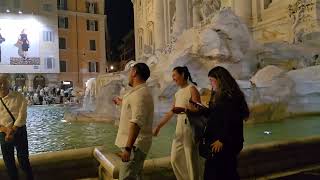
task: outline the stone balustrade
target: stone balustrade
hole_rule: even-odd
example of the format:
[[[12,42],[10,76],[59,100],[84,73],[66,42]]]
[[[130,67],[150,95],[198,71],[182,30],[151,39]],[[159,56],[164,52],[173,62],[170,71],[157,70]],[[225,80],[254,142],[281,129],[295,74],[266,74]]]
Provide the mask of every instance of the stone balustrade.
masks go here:
[[[307,167],[318,166],[320,163],[320,156],[318,156],[318,152],[320,152],[320,137],[312,137],[294,141],[281,142],[253,145],[245,148],[240,154],[239,167],[239,172],[242,179],[257,179],[267,177],[271,175],[274,177],[280,176],[285,172],[290,174],[290,171],[295,172],[299,169]],[[102,180],[114,180],[118,178],[120,158],[116,154],[108,152],[102,149],[96,148],[94,151],[94,156],[100,162],[99,171],[99,175]],[[170,157],[162,157],[164,158],[150,159],[146,160],[144,167],[144,179],[151,179],[155,180],[160,179],[175,179],[172,170],[170,162]]]
[[[254,145],[246,147],[240,154],[239,169],[240,176],[244,179],[260,179],[272,177],[278,177],[295,172],[300,169],[319,167],[320,163],[320,156],[317,155],[320,151],[320,136],[291,141],[285,141]],[[90,148],[86,148],[44,153],[29,156],[36,179],[56,180],[57,179],[77,179],[94,177],[98,177],[102,180],[113,180],[118,179],[119,173],[119,166],[121,159],[115,154],[102,147]],[[171,166],[170,157],[165,157],[145,160],[144,169],[144,179],[149,180],[165,179],[168,180],[175,179]],[[7,177],[3,161],[0,161],[0,179],[7,179]]]
[[[86,148],[70,150],[55,152],[42,153],[30,156],[30,162],[32,166],[35,178],[41,180],[57,180],[76,179],[92,177],[98,177],[98,163],[93,157],[93,153],[94,147],[89,147],[91,148]],[[0,179],[4,180],[8,179],[5,168],[4,163],[1,159],[0,162]],[[21,174],[22,176],[22,172],[18,172]]]

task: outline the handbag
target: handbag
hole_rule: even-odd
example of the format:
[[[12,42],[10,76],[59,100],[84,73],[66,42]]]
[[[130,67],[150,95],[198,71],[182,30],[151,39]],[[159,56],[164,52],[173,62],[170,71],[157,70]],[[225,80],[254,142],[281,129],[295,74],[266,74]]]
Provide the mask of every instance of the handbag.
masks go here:
[[[196,113],[192,113],[188,112],[186,114],[192,130],[193,132],[193,137],[196,143],[197,142],[198,142],[203,138],[205,131],[208,119],[205,115]]]
[[[207,127],[208,120],[209,120],[205,113],[209,111],[209,109],[201,104],[194,102],[191,100],[188,101],[200,110],[196,113],[188,112],[187,110],[186,114],[193,132],[195,142],[199,142],[198,147],[200,156],[206,159],[211,159],[214,157],[214,153],[212,152],[211,143],[206,140],[205,135]]]
[[[199,151],[199,155],[204,158],[208,160],[209,159],[210,159],[214,158],[214,154],[215,155],[213,151],[212,152],[211,143],[207,142],[205,138],[204,137],[200,143],[199,143],[198,147]]]
[[[192,113],[188,112],[186,113],[192,129],[193,131],[195,142],[199,142],[198,147],[200,156],[206,159],[212,159],[214,156],[214,152],[212,151],[211,144],[205,137],[205,132],[206,134],[208,120],[209,120],[205,113],[209,111],[209,109],[203,105],[199,103],[194,102],[191,100],[189,100],[190,103],[199,109],[199,113]]]

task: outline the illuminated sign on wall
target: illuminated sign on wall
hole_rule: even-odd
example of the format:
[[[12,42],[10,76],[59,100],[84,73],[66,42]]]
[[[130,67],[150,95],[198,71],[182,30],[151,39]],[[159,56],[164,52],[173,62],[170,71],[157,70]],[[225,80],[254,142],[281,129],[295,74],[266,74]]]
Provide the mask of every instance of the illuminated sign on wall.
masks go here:
[[[57,29],[55,26],[40,22],[35,16],[0,14],[0,71],[8,73],[55,73],[59,72],[58,44],[57,39]]]

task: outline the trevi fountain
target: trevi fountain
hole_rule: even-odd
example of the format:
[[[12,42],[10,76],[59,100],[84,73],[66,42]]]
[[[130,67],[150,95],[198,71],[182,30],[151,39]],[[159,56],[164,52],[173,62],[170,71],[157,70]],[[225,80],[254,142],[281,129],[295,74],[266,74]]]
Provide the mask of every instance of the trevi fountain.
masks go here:
[[[320,1],[309,0],[180,0],[132,0],[134,8],[136,62],[146,62],[151,70],[151,77],[147,82],[153,93],[156,108],[155,115],[156,122],[162,114],[168,110],[177,88],[172,81],[171,72],[175,66],[187,66],[198,86],[204,105],[208,102],[210,91],[207,73],[213,66],[222,66],[228,69],[236,79],[245,94],[251,110],[251,115],[245,127],[245,148],[240,157],[240,174],[245,178],[253,178],[264,177],[268,174],[297,169],[303,166],[316,164],[320,160],[308,156],[299,158],[303,154],[312,154],[319,147],[320,115]],[[72,109],[65,113],[65,120],[72,122],[107,122],[117,126],[120,108],[112,104],[112,98],[123,95],[128,89],[127,74],[134,61],[130,61],[124,71],[102,75],[95,79],[88,80],[84,106],[79,109]],[[146,177],[153,179],[161,177],[172,177],[169,154],[175,122],[159,137],[154,139],[154,144],[164,147],[160,150],[153,147],[145,165]],[[106,147],[94,152],[100,163],[100,175],[106,179],[117,179],[117,159]],[[152,174],[156,172],[167,172],[157,176]]]
[[[64,115],[60,113],[50,126],[41,125],[28,127],[35,131],[42,128],[46,133],[31,134],[31,154],[42,152],[30,158],[41,178],[41,172],[50,172],[40,167],[49,167],[64,171],[63,175],[74,179],[98,176],[102,179],[117,179],[120,159],[113,153],[117,151],[114,141],[120,114],[120,108],[112,103],[113,97],[122,95],[129,90],[127,76],[128,71],[135,62],[146,62],[151,70],[151,77],[147,83],[152,90],[155,106],[155,121],[168,110],[177,88],[172,81],[171,72],[175,66],[187,66],[198,85],[203,103],[207,103],[210,90],[207,75],[208,71],[215,66],[223,66],[231,72],[244,92],[250,107],[251,115],[245,126],[245,147],[240,156],[239,171],[243,179],[270,179],[297,172],[300,168],[308,167],[311,171],[320,161],[318,154],[320,148],[320,0],[132,0],[134,11],[134,21],[136,61],[129,61],[124,71],[100,75],[96,78],[88,80],[82,107],[67,109]],[[175,128],[174,121],[154,139],[152,148],[144,167],[145,179],[174,179],[169,159],[171,143]],[[52,138],[48,138],[46,143],[37,144],[35,139],[48,136],[49,133]],[[33,113],[40,119],[47,115],[38,114],[29,108],[29,113]],[[62,110],[59,106],[49,116]],[[50,131],[50,127],[56,127],[58,132]],[[45,144],[52,144],[48,148]],[[76,135],[71,135],[73,130]]]

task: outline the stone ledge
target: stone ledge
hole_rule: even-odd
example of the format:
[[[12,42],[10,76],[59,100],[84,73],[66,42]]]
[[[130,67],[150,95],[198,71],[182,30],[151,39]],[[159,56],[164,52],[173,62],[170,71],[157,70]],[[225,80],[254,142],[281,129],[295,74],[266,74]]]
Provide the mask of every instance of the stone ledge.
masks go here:
[[[93,158],[93,153],[94,147],[84,148],[79,149],[67,150],[57,152],[39,153],[41,154],[30,155],[30,162],[32,166],[35,178],[35,179],[46,180],[69,179],[76,179],[92,177],[98,177],[98,170],[97,170],[99,163]],[[6,171],[3,160],[1,158],[0,163],[0,179],[2,180],[8,179]],[[18,162],[15,163],[18,164]]]
[[[254,179],[264,177],[276,173],[282,173],[294,169],[298,169],[318,164],[320,163],[320,156],[316,156],[320,150],[320,136],[291,141],[285,141],[254,145],[245,148],[241,153],[239,159],[239,173],[242,179]],[[144,167],[144,173],[145,179],[162,179],[164,178],[169,179],[174,178],[170,161],[170,156],[166,157],[146,160]],[[98,170],[105,175],[99,177],[102,179],[109,180],[117,179],[118,177],[119,170],[118,166],[120,162],[120,158],[116,155],[105,151],[102,149],[95,148],[94,152],[99,155],[95,155],[100,163],[101,170]],[[151,175],[157,174],[157,177]]]

